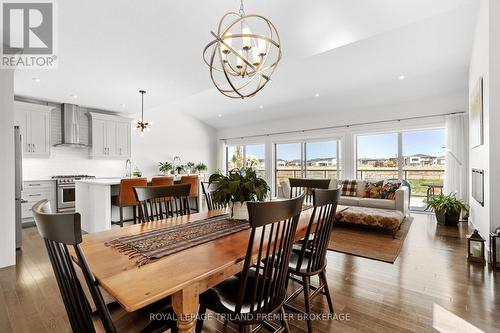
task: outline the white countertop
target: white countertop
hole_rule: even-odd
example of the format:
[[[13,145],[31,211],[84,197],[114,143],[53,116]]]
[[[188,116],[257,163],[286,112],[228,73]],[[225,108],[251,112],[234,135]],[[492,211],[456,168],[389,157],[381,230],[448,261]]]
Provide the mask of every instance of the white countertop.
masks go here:
[[[114,178],[104,178],[88,179],[76,180],[75,183],[81,183],[99,185],[108,186],[115,185],[119,185],[121,180],[122,179],[126,177],[116,177]]]

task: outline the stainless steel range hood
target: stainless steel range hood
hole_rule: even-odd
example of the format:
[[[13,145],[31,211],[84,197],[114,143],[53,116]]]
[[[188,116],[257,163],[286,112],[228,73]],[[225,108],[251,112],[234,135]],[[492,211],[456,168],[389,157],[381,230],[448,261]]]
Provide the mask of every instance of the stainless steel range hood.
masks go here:
[[[79,111],[79,106],[72,104],[62,104],[62,143],[54,146],[57,146],[81,147],[82,148],[89,146],[80,142],[80,123],[86,120],[86,117]]]

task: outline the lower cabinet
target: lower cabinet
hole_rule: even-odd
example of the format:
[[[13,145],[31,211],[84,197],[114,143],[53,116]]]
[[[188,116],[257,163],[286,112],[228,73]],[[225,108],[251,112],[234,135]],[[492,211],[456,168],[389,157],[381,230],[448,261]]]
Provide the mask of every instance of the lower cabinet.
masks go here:
[[[56,189],[56,185],[55,181],[47,180],[48,181],[25,181],[24,184],[22,194],[22,199],[26,200],[26,202],[22,204],[21,212],[22,219],[22,223],[30,223],[34,222],[32,211],[32,206],[37,202],[41,200],[46,199],[50,201],[50,204],[53,211],[57,209]]]

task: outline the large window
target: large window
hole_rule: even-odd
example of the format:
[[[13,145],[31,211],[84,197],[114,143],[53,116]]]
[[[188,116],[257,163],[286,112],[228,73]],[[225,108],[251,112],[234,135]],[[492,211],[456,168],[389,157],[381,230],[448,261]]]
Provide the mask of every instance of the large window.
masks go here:
[[[250,145],[246,145],[226,146],[226,170],[229,171],[235,168],[250,167],[254,168],[259,176],[266,179],[265,170],[265,144],[254,144]]]
[[[394,178],[398,178],[398,133],[383,133],[385,134],[363,135],[357,136],[357,178],[367,180],[378,180]]]
[[[405,131],[397,133],[388,133],[369,135],[360,135],[356,137],[357,147],[357,178],[367,180],[402,179],[408,181],[411,187],[411,200],[410,205],[412,210],[423,210],[427,208],[427,194],[433,191],[439,193],[444,180],[445,164],[445,159],[443,147],[445,143],[445,129],[438,129],[411,131]]]
[[[440,193],[440,186],[442,186],[444,181],[445,163],[445,153],[443,148],[445,144],[445,129],[435,129],[433,130],[411,131],[402,133],[403,170],[403,177],[410,183],[412,190],[411,205],[412,209],[421,210],[427,208],[426,200],[428,188]],[[437,188],[429,185],[439,185]]]
[[[288,178],[298,178],[302,177],[313,178],[338,178],[340,170],[339,155],[339,141],[335,140],[327,141],[302,142],[275,144],[275,178],[276,182],[275,187],[276,191],[276,195],[283,195],[281,191],[283,183],[288,183]]]

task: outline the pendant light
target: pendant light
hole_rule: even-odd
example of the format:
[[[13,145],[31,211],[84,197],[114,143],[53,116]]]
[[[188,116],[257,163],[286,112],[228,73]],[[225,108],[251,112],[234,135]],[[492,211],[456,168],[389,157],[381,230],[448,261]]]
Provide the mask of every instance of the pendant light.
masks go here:
[[[139,90],[139,92],[141,95],[141,119],[137,121],[136,129],[140,131],[140,135],[142,136],[144,135],[144,131],[149,131],[150,129],[150,123],[146,122],[144,122],[144,94],[147,92],[144,90]]]
[[[210,70],[210,77],[216,88],[224,95],[231,98],[245,98],[255,96],[270,80],[282,56],[279,34],[271,21],[263,16],[255,14],[245,14],[243,0],[241,0],[239,12],[229,12],[222,17],[219,23],[217,33],[211,32],[214,39],[204,48],[203,57]]]

